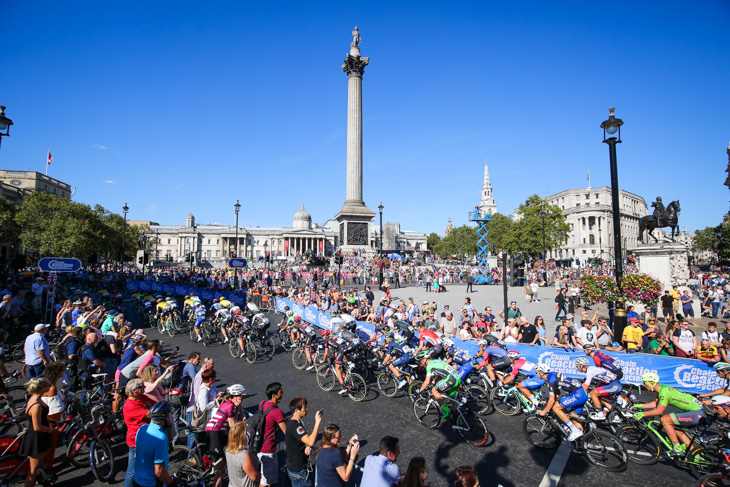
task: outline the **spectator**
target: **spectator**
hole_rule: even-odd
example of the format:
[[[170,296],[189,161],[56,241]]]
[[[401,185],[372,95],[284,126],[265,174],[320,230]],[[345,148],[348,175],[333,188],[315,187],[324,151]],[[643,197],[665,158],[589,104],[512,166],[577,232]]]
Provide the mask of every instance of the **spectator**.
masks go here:
[[[132,379],[126,384],[125,389],[128,398],[124,404],[123,409],[123,413],[125,424],[127,428],[126,443],[129,449],[127,470],[124,482],[124,487],[134,487],[133,482],[135,474],[136,440],[136,435],[140,427],[150,421],[148,414],[149,410],[149,404],[144,395],[144,385],[142,379]]]
[[[672,334],[672,340],[675,350],[675,354],[677,357],[688,358],[695,358],[695,351],[697,348],[697,340],[693,331],[689,329],[689,323],[686,321],[682,321],[679,329],[674,330]]]
[[[307,434],[302,419],[308,414],[308,400],[303,397],[295,397],[289,404],[292,415],[286,425],[285,442],[287,455],[286,468],[292,487],[310,487],[314,486],[314,480],[310,475],[308,468],[309,456],[316,441],[322,417],[322,410],[317,411],[315,415],[315,421],[312,433]]]
[[[61,415],[65,406],[65,397],[58,385],[64,375],[66,366],[65,362],[50,362],[44,371],[43,377],[47,379],[51,385],[48,391],[41,398],[48,407],[48,419],[57,422],[61,422]],[[51,445],[46,460],[45,467],[50,470],[53,466],[55,455],[55,450],[59,431],[56,429],[51,435]]]
[[[283,398],[283,391],[280,383],[275,382],[270,384],[266,388],[266,395],[267,399],[259,403],[259,409],[265,413],[268,411],[265,421],[264,436],[264,441],[261,450],[258,454],[258,458],[261,464],[261,475],[260,486],[275,485],[278,481],[278,461],[276,453],[277,435],[276,427],[280,428],[283,433],[286,434],[286,427],[285,418],[283,413],[277,404]]]
[[[516,322],[516,318],[509,318],[506,325],[503,329],[500,338],[503,343],[510,344],[518,343],[519,331]]]
[[[642,340],[642,347],[644,353],[653,353],[650,345],[650,341],[654,339],[658,331],[660,331],[658,326],[656,317],[649,317],[644,325],[642,323],[642,329],[644,333]]]
[[[539,339],[539,335],[537,327],[533,324],[529,324],[528,320],[524,317],[520,317],[519,320],[520,325],[518,329],[518,339],[519,343],[531,345],[535,345]]]
[[[546,345],[546,329],[543,317],[539,315],[535,317],[534,326],[536,327],[538,334],[538,339],[536,344],[542,346]]]
[[[136,440],[137,449],[135,458],[134,477],[133,482],[136,487],[155,487],[163,483],[170,487],[177,487],[177,481],[172,478],[167,470],[169,462],[169,451],[168,437],[164,429],[170,414],[171,408],[168,402],[164,401],[151,406],[149,413],[151,422],[140,427],[137,433]]]
[[[228,443],[225,451],[225,455],[228,472],[229,487],[255,487],[259,485],[260,475],[258,465],[246,448],[246,432],[247,426],[245,421],[238,421],[231,428],[228,435]]]
[[[503,320],[512,318],[516,319],[522,316],[520,309],[517,306],[517,301],[511,301],[510,306],[507,311],[507,317],[505,318],[503,310],[498,313]]]
[[[223,392],[218,390],[213,384],[217,375],[215,369],[204,370],[201,376],[202,382],[195,395],[195,405],[198,411],[204,415],[205,419],[201,423],[206,424],[210,418],[210,413],[216,405],[216,400],[223,396]]]
[[[665,336],[669,341],[673,335],[674,331],[678,329],[679,328],[678,323],[676,320],[670,320],[670,321],[667,325],[664,332]],[[728,336],[730,337],[730,333]]]
[[[426,462],[423,457],[418,456],[412,458],[409,463],[403,483],[403,487],[427,487],[426,483],[428,472]]]
[[[562,311],[563,314],[563,318],[565,318],[567,314],[567,304],[568,300],[567,293],[567,288],[563,287],[558,290],[555,300],[557,312],[555,317],[555,321],[561,321],[560,315]]]
[[[720,354],[721,360],[719,361],[730,363],[730,339],[727,339],[723,338],[722,341],[722,346],[717,350]]]
[[[95,373],[98,369],[99,372],[103,372],[106,366],[97,353],[96,346],[98,339],[98,335],[93,330],[89,330],[86,334],[85,339],[85,343],[78,351],[79,358],[78,367],[79,371],[86,371],[92,369]]]
[[[601,350],[616,351],[621,351],[624,349],[620,346],[614,346],[614,334],[608,324],[608,318],[603,316],[598,319],[598,329],[596,329],[598,345]]]
[[[706,363],[711,366],[720,361],[720,356],[716,347],[712,346],[709,340],[703,339],[697,349],[696,357],[700,360]]]
[[[224,451],[227,440],[227,430],[231,429],[236,422],[242,420],[242,412],[241,405],[245,392],[245,388],[239,384],[235,384],[227,388],[226,395],[218,400],[219,406],[210,416],[205,428],[208,439],[208,450],[211,461],[215,467],[214,477],[215,479],[215,487],[221,487],[223,480],[223,470],[225,465],[224,461],[226,457]]]
[[[664,294],[660,299],[662,311],[665,323],[668,322],[668,319],[675,319],[673,307],[674,299],[670,294],[670,290],[665,290]]]
[[[633,317],[628,320],[630,325],[624,329],[622,339],[627,350],[627,352],[632,353],[638,352],[642,350],[642,341],[644,333],[640,325],[639,318]]]
[[[330,424],[324,429],[322,441],[322,445],[317,453],[316,462],[316,479],[315,483],[316,487],[343,487],[345,483],[349,481],[359,449],[359,443],[358,436],[355,435],[350,439],[343,455],[339,448],[342,433],[338,425]],[[344,459],[348,459],[347,464],[344,464]]]
[[[670,356],[674,355],[674,348],[671,342],[667,340],[663,333],[660,330],[652,341],[651,339],[649,346],[654,354]]]
[[[475,337],[471,330],[470,321],[466,321],[461,325],[461,329],[459,331],[459,338],[464,341],[472,340],[476,338]]]
[[[439,332],[448,337],[454,337],[458,328],[458,324],[457,320],[453,317],[453,313],[448,310],[445,314],[444,318],[441,319]]]
[[[193,379],[190,389],[190,397],[188,402],[187,415],[187,423],[190,424],[192,420],[193,412],[196,403],[195,398],[196,393],[202,383],[202,375],[205,370],[214,370],[214,359],[205,357],[203,360],[203,364],[202,366]],[[191,433],[188,436],[188,447],[192,449],[195,439],[195,435]]]
[[[29,458],[29,471],[25,480],[25,487],[34,487],[39,470],[47,463],[46,459],[51,447],[52,433],[56,430],[49,425],[48,414],[48,408],[42,400],[42,396],[50,390],[51,384],[49,380],[43,377],[31,379],[26,386],[26,391],[30,396],[25,409],[25,413],[28,419],[25,436],[18,453]]]
[[[711,345],[717,348],[722,346],[720,333],[716,331],[717,325],[715,322],[709,322],[707,326],[709,326],[707,330],[702,332],[701,339],[709,341]]]
[[[399,468],[395,463],[400,453],[399,439],[391,436],[387,436],[380,440],[379,455],[369,455],[365,461],[361,483],[361,487],[391,487],[395,485],[402,485],[404,479]]]
[[[162,382],[165,378],[173,369],[171,368],[166,369],[164,373],[161,376],[158,368],[152,364],[150,364],[142,371],[141,378],[144,382],[145,388],[145,396],[151,405],[164,400],[165,391],[161,385]]]
[[[455,468],[453,475],[453,481],[454,487],[479,487],[480,485],[476,470],[473,466],[463,466]]]
[[[29,378],[38,378],[42,377],[44,367],[49,363],[50,351],[49,345],[45,335],[47,330],[50,325],[46,324],[37,324],[34,328],[34,332],[27,337],[24,344],[25,362],[27,366]]]
[[[564,319],[562,323],[559,327],[554,336],[552,345],[558,347],[566,349],[575,349],[575,344],[573,331],[569,326],[570,320]]]
[[[593,328],[593,322],[589,319],[584,319],[580,321],[582,326],[576,333],[575,339],[576,347],[581,348],[587,344],[593,344],[598,348],[599,346],[597,338],[597,332]]]
[[[682,305],[682,312],[686,318],[687,316],[691,323],[695,324],[694,316],[693,303],[693,298],[690,294],[691,291],[685,290],[680,298]]]

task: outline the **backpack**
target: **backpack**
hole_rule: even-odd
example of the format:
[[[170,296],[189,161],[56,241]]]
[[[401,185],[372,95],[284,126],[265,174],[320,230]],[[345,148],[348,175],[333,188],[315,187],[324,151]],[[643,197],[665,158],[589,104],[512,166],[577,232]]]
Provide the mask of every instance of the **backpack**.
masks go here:
[[[74,337],[69,337],[68,339],[63,341],[58,344],[55,351],[56,359],[61,362],[67,363],[69,362],[68,355],[68,346],[73,342],[81,343],[79,339]]]
[[[255,455],[261,452],[261,449],[266,438],[265,435],[266,417],[270,411],[276,407],[276,405],[271,405],[263,411],[261,408],[262,403],[255,414],[249,418],[247,426],[249,431],[247,441],[247,446],[248,450],[251,454]],[[274,435],[276,430],[274,429]]]
[[[77,364],[79,372],[87,371],[91,363],[89,360],[82,358],[84,352],[90,349],[95,349],[94,345],[89,344],[85,344],[81,347],[80,347],[77,353]]]
[[[95,346],[95,351],[99,358],[101,359],[114,357],[114,355],[111,351],[111,349],[109,345],[104,337],[102,337]]]

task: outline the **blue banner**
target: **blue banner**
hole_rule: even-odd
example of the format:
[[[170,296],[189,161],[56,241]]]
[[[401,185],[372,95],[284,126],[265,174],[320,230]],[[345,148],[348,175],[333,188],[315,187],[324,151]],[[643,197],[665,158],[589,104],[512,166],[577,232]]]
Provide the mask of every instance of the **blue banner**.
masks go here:
[[[44,257],[38,262],[38,266],[42,272],[74,272],[79,270],[82,266],[81,260],[73,258]]]
[[[233,258],[228,261],[228,266],[232,268],[246,268],[247,266],[247,260],[242,258]]]
[[[699,394],[715,390],[725,386],[725,381],[719,377],[713,368],[698,360],[646,354],[602,351],[617,361],[624,373],[622,383],[640,385],[642,373],[655,372],[660,376],[660,383],[690,393]],[[573,351],[544,346],[533,346],[521,344],[510,344],[506,346],[511,350],[516,350],[530,362],[547,364],[553,370],[569,377],[582,378],[585,377],[577,371],[574,364],[575,358],[587,356],[581,351]],[[329,313],[321,311],[311,306],[303,306],[287,299],[276,298],[276,310],[284,314],[284,307],[289,306],[292,311],[303,320],[327,330],[331,330]],[[479,351],[476,341],[463,341],[454,337],[455,346],[474,355]],[[374,324],[358,321],[358,329],[371,337],[374,333]]]
[[[184,296],[194,294],[202,300],[207,301],[222,297],[227,299],[238,306],[244,306],[246,301],[246,293],[234,293],[222,291],[216,291],[209,289],[177,284],[152,282],[146,281],[127,281],[126,287],[128,291],[134,292],[138,291],[152,293],[171,294],[177,296]]]

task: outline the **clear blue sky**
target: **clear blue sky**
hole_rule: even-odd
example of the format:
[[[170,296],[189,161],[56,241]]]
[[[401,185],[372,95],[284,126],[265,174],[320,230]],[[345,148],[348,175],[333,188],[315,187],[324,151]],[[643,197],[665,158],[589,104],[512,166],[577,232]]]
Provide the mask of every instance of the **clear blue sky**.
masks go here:
[[[3,35],[1,103],[15,123],[0,152],[0,168],[43,170],[47,149],[54,155],[48,174],[78,187],[75,200],[119,211],[126,201],[131,209],[128,218],[180,225],[191,210],[199,223],[234,224],[233,203],[241,200],[240,226],[288,226],[302,202],[318,224],[334,216],[345,200],[346,113],[347,79],[340,67],[349,48],[353,25],[360,26],[362,54],[371,58],[363,80],[364,146],[364,200],[374,210],[383,201],[385,221],[399,221],[404,229],[442,233],[450,216],[460,226],[479,199],[486,156],[499,212],[509,214],[533,192],[545,196],[567,189],[585,187],[589,170],[592,186],[609,185],[608,150],[599,127],[612,105],[625,123],[618,152],[620,187],[652,201],[659,194],[666,201],[681,200],[680,224],[690,230],[718,224],[729,206],[730,192],[723,186],[730,135],[730,4],[727,0],[614,2],[294,2],[16,2],[0,1]]]

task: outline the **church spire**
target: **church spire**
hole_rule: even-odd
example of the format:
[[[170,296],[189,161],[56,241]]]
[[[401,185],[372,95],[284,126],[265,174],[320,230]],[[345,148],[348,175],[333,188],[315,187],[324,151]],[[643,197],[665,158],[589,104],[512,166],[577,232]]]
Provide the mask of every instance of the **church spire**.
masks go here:
[[[487,159],[485,158],[484,176],[484,180],[482,189],[481,194],[481,200],[477,206],[480,211],[484,211],[493,213],[493,214],[497,212],[497,207],[495,202],[493,198],[492,189],[490,181]]]

